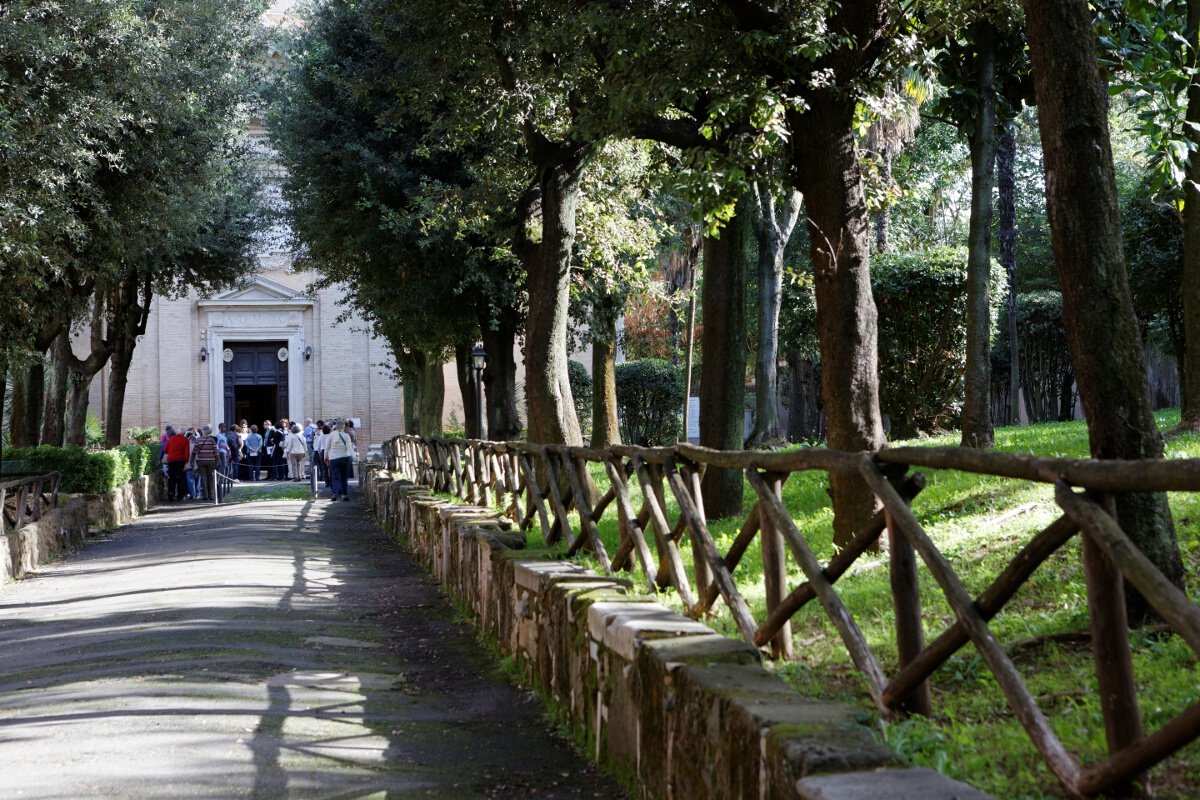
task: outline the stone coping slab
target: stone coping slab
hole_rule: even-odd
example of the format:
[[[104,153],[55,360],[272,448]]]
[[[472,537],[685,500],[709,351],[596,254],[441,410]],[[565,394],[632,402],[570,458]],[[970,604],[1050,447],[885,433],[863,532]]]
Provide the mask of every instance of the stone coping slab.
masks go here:
[[[989,796],[969,786],[931,770],[930,769],[886,769],[867,772],[856,772],[808,777],[797,782],[797,789],[802,800],[991,800]]]

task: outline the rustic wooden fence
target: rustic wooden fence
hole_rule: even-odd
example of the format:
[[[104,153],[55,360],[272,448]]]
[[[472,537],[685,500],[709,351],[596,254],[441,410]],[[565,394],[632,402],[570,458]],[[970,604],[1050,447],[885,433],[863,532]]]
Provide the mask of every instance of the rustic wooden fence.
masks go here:
[[[19,529],[28,522],[39,520],[44,513],[56,507],[58,492],[61,481],[61,472],[53,472],[45,474],[32,475],[0,482],[0,536]]]
[[[791,618],[811,600],[817,600],[837,631],[881,715],[930,711],[927,679],[956,652],[971,642],[989,667],[1008,704],[1053,773],[1071,796],[1089,797],[1118,788],[1200,736],[1200,702],[1193,703],[1152,734],[1143,733],[1128,637],[1123,578],[1141,593],[1171,629],[1200,657],[1200,608],[1160,573],[1123,532],[1112,515],[1113,493],[1133,491],[1200,491],[1200,459],[1127,462],[1038,458],[953,448],[896,447],[869,454],[810,449],[774,453],[716,451],[688,445],[653,448],[615,446],[606,450],[527,443],[423,438],[401,435],[384,446],[388,469],[477,505],[502,506],[523,531],[538,522],[548,543],[565,540],[569,554],[588,549],[606,572],[638,569],[650,589],[672,586],[692,616],[700,617],[722,599],[745,640],[781,658],[792,657]],[[1085,766],[1063,746],[1006,650],[997,641],[987,625],[1042,563],[1081,532],[1092,645],[1109,751],[1106,760]],[[974,598],[909,507],[925,482],[911,467],[955,470],[1052,484],[1062,515],[1026,544],[984,591]],[[824,566],[782,503],[782,487],[791,474],[811,470],[861,474],[883,508]],[[834,586],[859,557],[874,546],[887,529],[899,669],[888,677]],[[728,550],[722,554],[708,528],[699,486],[707,467],[741,469],[757,497]],[[923,638],[916,558],[921,558],[958,619],[929,644]],[[766,617],[756,620],[734,577],[734,569],[757,537],[761,549],[766,593]],[[609,555],[596,527],[607,510],[615,509],[620,535],[618,550]],[[597,498],[587,464],[602,464],[612,486]],[[788,553],[806,580],[788,591]],[[665,486],[678,502],[678,519],[669,519]],[[641,486],[642,505],[635,509],[629,488],[634,479]],[[689,573],[680,554],[686,540],[694,553]]]

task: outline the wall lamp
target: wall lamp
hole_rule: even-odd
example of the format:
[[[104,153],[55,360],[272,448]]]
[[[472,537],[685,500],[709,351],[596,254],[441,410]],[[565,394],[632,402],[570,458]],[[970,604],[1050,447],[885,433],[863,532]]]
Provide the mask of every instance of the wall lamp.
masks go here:
[[[314,351],[312,346],[306,346],[303,353],[305,360],[310,360],[312,356]]]
[[[208,359],[209,352],[206,346],[202,346],[199,352],[200,361],[204,362]]]

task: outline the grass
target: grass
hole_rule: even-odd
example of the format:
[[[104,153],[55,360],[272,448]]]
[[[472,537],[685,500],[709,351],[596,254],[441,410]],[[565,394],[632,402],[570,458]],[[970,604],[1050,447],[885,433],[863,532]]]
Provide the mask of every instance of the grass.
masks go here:
[[[1028,800],[1066,796],[1032,746],[978,653],[969,645],[949,660],[931,681],[934,715],[878,723],[881,737],[914,764],[936,769],[999,797]],[[1102,760],[1106,751],[1091,654],[1082,636],[1089,629],[1078,536],[1043,565],[990,625],[998,640],[1009,648],[1023,677],[1066,747],[1086,764]],[[927,487],[913,503],[915,513],[971,592],[978,593],[997,575],[1026,541],[1060,515],[1048,485],[956,472],[926,470]],[[793,617],[794,661],[773,665],[778,674],[802,693],[823,698],[838,698],[870,708],[866,690],[834,629],[815,602]],[[1147,731],[1153,731],[1200,698],[1200,669],[1187,646],[1176,636],[1150,630],[1131,633],[1141,708]],[[838,593],[857,621],[886,672],[895,672],[897,662],[886,555],[868,553],[837,585]],[[795,474],[784,486],[784,503],[822,561],[832,557],[832,516],[824,473]],[[1059,457],[1088,457],[1087,425],[1071,422],[998,429],[996,450]],[[1200,743],[1193,743],[1150,772],[1158,798],[1179,800],[1200,796]],[[1174,494],[1171,505],[1193,597],[1200,570],[1200,495]],[[759,621],[766,615],[760,550],[752,545],[734,575]],[[921,588],[927,642],[955,620],[931,576],[922,565]],[[1185,435],[1167,442],[1167,457],[1200,457],[1200,436]],[[597,526],[610,554],[618,548],[619,535],[614,503]],[[743,520],[712,521],[710,528],[723,553],[729,547]],[[735,638],[738,630],[720,602],[706,623]],[[956,433],[907,444],[958,445]],[[1164,432],[1178,423],[1178,410],[1156,416]],[[602,493],[608,488],[608,477],[594,464],[591,475]],[[641,507],[641,492],[635,481],[630,485],[634,509]],[[793,587],[804,580],[794,562],[788,585]],[[530,548],[544,548],[536,525],[530,536]],[[668,518],[677,519],[677,506],[667,491]],[[673,592],[667,591],[662,600],[682,610]],[[753,491],[746,487],[745,509],[753,506]],[[683,544],[683,559],[690,569],[690,546]]]
[[[267,482],[242,482],[234,485],[224,501],[226,503],[239,503],[263,501],[292,500],[308,500],[310,496],[309,483],[277,482]]]

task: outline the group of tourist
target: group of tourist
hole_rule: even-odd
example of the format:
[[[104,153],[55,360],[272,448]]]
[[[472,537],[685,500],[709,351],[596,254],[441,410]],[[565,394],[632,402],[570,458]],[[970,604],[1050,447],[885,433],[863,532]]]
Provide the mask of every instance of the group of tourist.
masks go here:
[[[353,476],[353,463],[357,452],[355,431],[352,420],[305,420],[304,426],[284,418],[276,425],[269,420],[264,421],[262,429],[244,420],[230,425],[220,423],[216,432],[208,425],[189,427],[183,432],[168,424],[161,440],[160,461],[165,465],[168,501],[199,500],[218,502],[217,473],[241,481],[306,481],[311,468],[330,491],[332,500],[348,500],[348,482]]]

